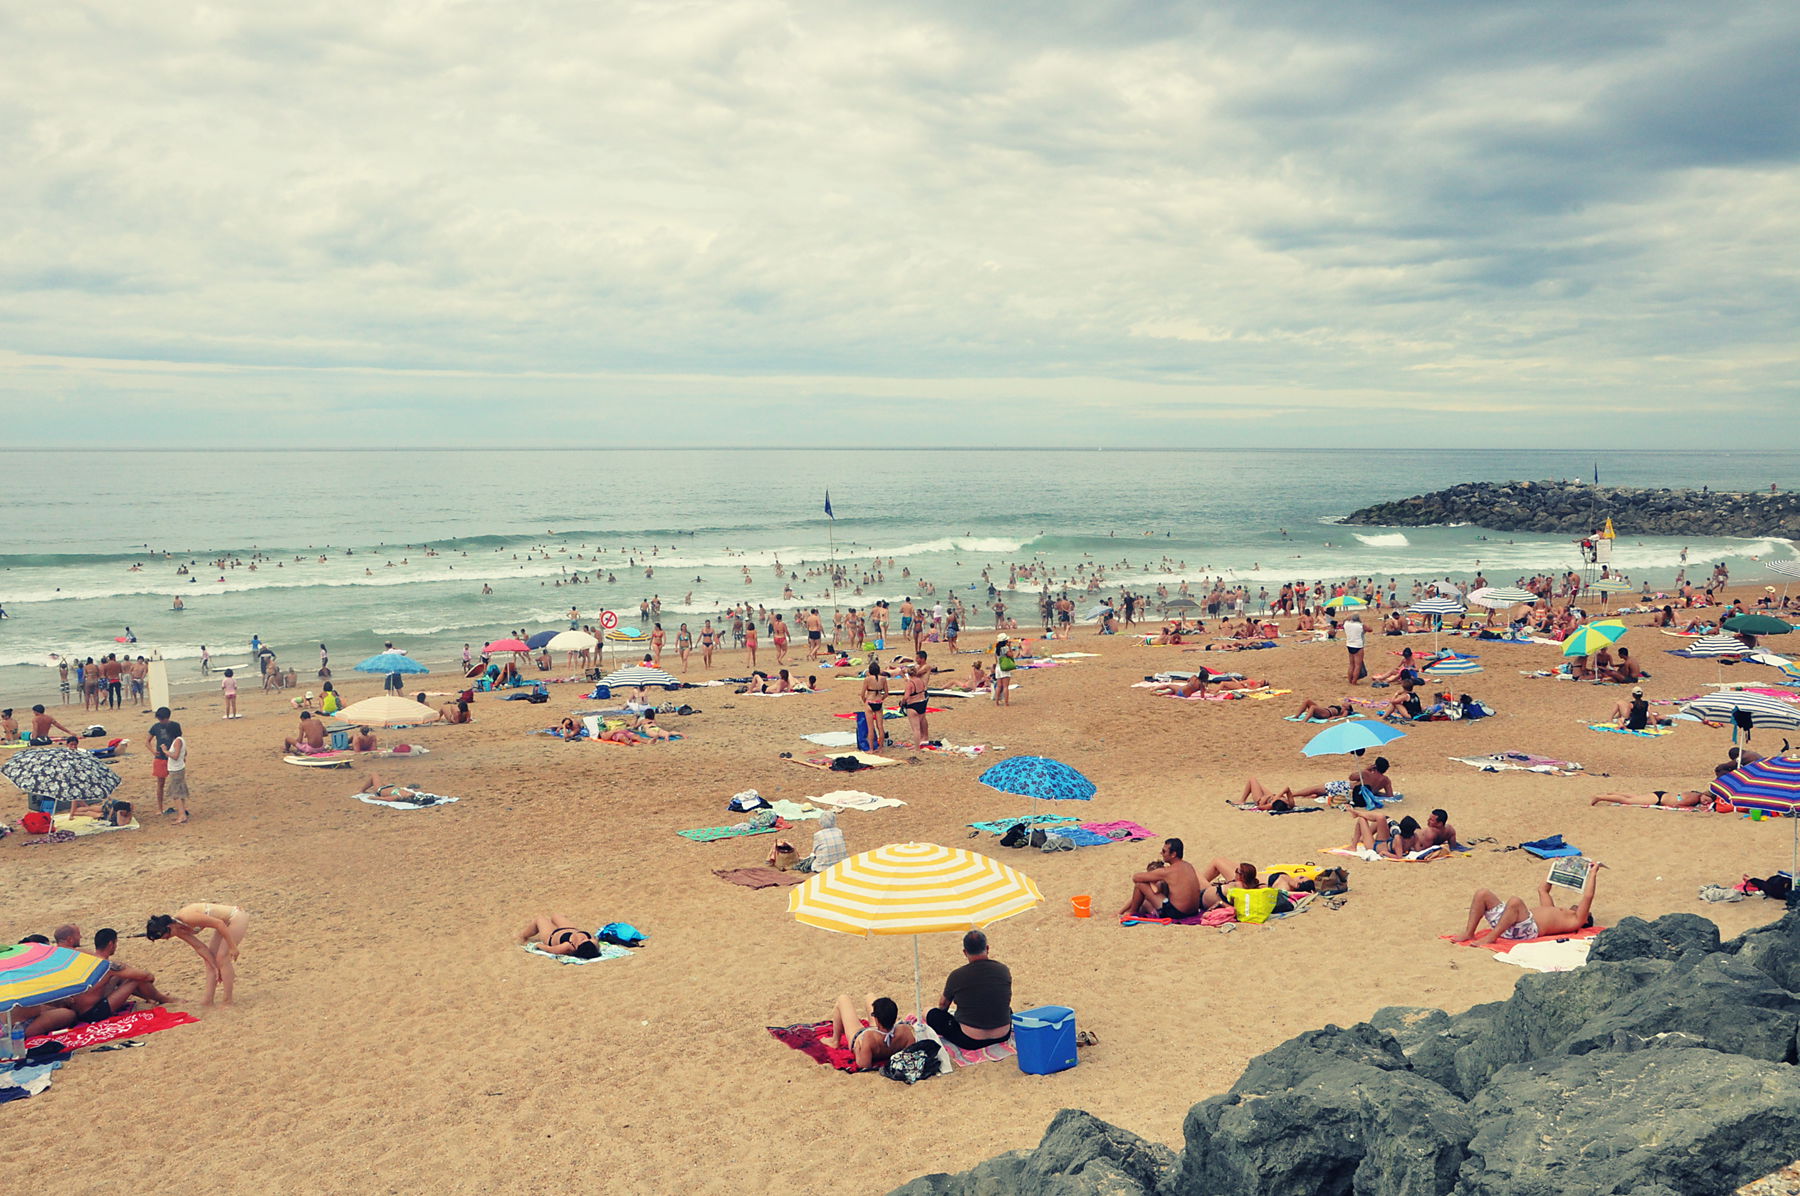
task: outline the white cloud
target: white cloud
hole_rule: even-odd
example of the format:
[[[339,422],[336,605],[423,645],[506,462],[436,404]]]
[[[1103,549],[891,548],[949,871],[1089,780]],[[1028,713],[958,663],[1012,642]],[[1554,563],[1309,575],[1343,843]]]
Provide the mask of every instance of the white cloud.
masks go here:
[[[1567,422],[1628,405],[1637,444],[1729,443],[1745,429],[1683,427],[1681,412],[1725,399],[1784,417],[1794,409],[1795,83],[1788,62],[1800,16],[1774,4],[1710,14],[1668,3],[1602,16],[1545,4],[1477,12],[1407,4],[1172,11],[1161,5],[981,9],[735,2],[357,5],[318,1],[280,6],[42,6],[0,18],[16,67],[0,79],[0,344],[14,354],[0,381],[15,442],[68,443],[69,412],[99,413],[138,443],[334,438],[320,419],[351,409],[376,439],[472,444],[585,403],[630,403],[653,417],[642,439],[705,443],[790,442],[822,404],[871,403],[870,441],[895,417],[915,442],[950,437],[915,421],[924,413],[986,436],[1029,432],[1029,442],[1200,443],[1333,442],[1343,435],[1434,444],[1504,428],[1526,443],[1559,443]],[[1349,410],[1410,414],[1371,429]]]

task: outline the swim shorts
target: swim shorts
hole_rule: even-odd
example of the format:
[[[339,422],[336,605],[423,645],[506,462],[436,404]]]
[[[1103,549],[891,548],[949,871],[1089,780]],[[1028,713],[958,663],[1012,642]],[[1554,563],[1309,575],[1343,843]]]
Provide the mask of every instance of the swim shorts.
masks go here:
[[[910,630],[913,620],[911,616],[902,616],[901,621],[901,628],[902,632]]]
[[[1170,920],[1191,917],[1196,911],[1182,912],[1175,908],[1169,900],[1165,898],[1159,912],[1159,916]]]
[[[1346,797],[1350,795],[1351,789],[1350,783],[1346,780],[1335,780],[1326,782],[1326,797]]]
[[[822,632],[818,631],[808,631],[808,637],[810,641],[819,641],[822,636]]]
[[[1528,916],[1516,923],[1501,934],[1501,938],[1511,940],[1526,940],[1539,937],[1539,929],[1533,916]],[[1505,905],[1496,905],[1488,910],[1484,916],[1484,920],[1489,927],[1497,927]]]

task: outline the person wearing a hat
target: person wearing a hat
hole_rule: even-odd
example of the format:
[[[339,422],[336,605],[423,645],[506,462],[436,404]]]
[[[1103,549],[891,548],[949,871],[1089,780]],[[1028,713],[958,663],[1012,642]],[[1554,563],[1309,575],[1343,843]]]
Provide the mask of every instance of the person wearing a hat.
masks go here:
[[[1672,719],[1668,716],[1654,714],[1650,712],[1641,687],[1634,687],[1630,697],[1615,704],[1612,714],[1615,725],[1624,730],[1641,732],[1651,727],[1672,725]]]
[[[997,636],[994,649],[996,661],[992,676],[993,680],[993,702],[998,705],[1010,705],[1010,677],[1016,666],[1008,635],[1002,634]]]

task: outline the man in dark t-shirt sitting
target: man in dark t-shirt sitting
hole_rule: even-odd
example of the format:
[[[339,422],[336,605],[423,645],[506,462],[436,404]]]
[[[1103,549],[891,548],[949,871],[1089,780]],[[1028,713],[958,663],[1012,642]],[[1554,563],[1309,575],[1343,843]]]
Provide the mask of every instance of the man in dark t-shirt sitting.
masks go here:
[[[988,957],[989,946],[985,932],[970,929],[964,936],[962,948],[968,962],[953,971],[946,980],[944,993],[937,1007],[926,1012],[926,1025],[943,1041],[970,1052],[1010,1038],[1012,978],[1008,967]]]

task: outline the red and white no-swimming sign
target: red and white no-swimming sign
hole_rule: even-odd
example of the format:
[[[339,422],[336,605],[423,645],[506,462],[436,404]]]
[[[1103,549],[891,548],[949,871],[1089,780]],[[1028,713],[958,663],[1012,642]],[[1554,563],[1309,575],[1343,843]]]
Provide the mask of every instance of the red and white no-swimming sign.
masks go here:
[[[609,630],[616,629],[619,624],[619,616],[615,611],[607,610],[602,613],[600,617],[600,623],[603,630]]]

